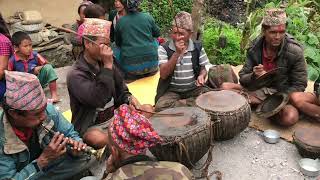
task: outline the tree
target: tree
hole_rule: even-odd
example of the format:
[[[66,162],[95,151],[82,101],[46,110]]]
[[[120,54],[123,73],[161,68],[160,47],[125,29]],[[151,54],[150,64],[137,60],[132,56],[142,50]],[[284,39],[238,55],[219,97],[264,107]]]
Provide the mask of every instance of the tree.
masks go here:
[[[192,14],[193,24],[193,28],[194,32],[192,38],[193,40],[197,40],[198,36],[198,32],[200,32],[201,22],[202,11],[204,4],[204,0],[193,0]]]

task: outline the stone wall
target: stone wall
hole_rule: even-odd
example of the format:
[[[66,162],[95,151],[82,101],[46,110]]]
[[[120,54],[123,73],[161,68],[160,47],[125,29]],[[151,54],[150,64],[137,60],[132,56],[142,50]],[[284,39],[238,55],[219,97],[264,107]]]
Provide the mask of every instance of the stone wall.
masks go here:
[[[42,15],[45,21],[51,24],[57,25],[61,25],[67,23],[72,23],[78,18],[77,9],[79,5],[82,0],[51,0],[53,1],[45,0],[0,0],[0,11],[5,18],[12,15],[17,11],[30,10],[38,10]]]

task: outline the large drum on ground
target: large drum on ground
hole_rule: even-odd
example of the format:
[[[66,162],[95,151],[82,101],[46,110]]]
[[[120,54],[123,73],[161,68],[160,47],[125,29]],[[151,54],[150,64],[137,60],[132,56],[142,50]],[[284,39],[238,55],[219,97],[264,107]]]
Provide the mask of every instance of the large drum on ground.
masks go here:
[[[320,128],[316,127],[309,127],[307,128],[302,128],[298,129],[294,132],[293,139],[296,146],[301,156],[308,158],[314,158],[312,159],[320,158]]]
[[[244,130],[248,125],[250,121],[251,115],[251,109],[249,104],[246,99],[242,96],[235,92],[226,90],[220,91],[211,91],[203,94],[199,96],[196,100],[196,105],[207,112],[211,117],[212,124],[213,128],[212,128],[214,135],[214,140],[226,140],[232,138]]]
[[[188,167],[190,167],[202,158],[207,152],[210,146],[210,122],[210,118],[208,114],[204,111],[198,108],[194,107],[176,107],[178,108],[173,108],[162,111],[150,118],[152,125],[154,128],[164,140],[163,143],[157,145],[149,149],[154,156],[159,160],[180,162]],[[164,113],[184,113],[180,116],[167,116],[159,115]]]

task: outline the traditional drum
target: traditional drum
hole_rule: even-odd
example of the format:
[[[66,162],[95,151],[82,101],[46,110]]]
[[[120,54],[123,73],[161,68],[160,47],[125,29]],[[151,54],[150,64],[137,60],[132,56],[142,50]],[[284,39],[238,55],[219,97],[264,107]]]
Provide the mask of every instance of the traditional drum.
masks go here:
[[[279,93],[276,93],[267,97],[261,104],[259,104],[256,110],[256,113],[259,117],[264,118],[268,118],[273,116],[280,112],[288,103],[289,102],[289,98],[287,94],[278,92]]]
[[[172,161],[179,162],[189,167],[190,167],[202,158],[207,152],[210,146],[210,118],[206,112],[198,108],[194,107],[180,107],[169,109],[159,112],[159,115],[156,114],[152,117],[150,119],[154,128],[164,140],[162,144],[159,144],[149,149],[155,157],[159,160]],[[183,113],[183,116],[166,116],[160,114],[169,113]]]
[[[320,134],[320,128],[316,127],[309,127],[307,128],[301,128],[295,131],[293,137],[294,142],[301,156],[308,158],[314,158],[312,159],[320,158],[320,138],[319,140]]]
[[[247,101],[244,97],[235,92],[226,90],[220,91],[213,91],[205,93],[199,96],[196,100],[196,105],[210,114],[213,128],[214,138],[216,140],[225,140],[230,139],[244,130],[248,125],[250,121],[251,115],[251,110],[250,106]]]

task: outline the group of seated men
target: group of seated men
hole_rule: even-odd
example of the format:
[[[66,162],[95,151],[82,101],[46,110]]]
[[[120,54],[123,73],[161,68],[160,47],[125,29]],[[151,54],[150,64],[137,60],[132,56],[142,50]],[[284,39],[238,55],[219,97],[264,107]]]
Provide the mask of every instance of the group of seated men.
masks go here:
[[[190,179],[194,177],[185,166],[174,162],[159,162],[145,155],[147,149],[163,140],[157,133],[148,119],[151,114],[142,114],[139,110],[154,111],[153,107],[149,105],[141,105],[137,99],[130,93],[123,79],[114,63],[113,53],[110,47],[110,23],[104,20],[91,18],[83,23],[84,49],[68,74],[67,80],[72,116],[72,124],[66,121],[64,117],[51,105],[47,103],[43,90],[36,76],[28,73],[6,71],[6,95],[0,111],[0,179],[68,179],[88,168],[95,159],[82,152],[88,145],[98,148],[107,146],[111,154],[106,161],[108,174],[105,179],[128,179],[132,178],[149,179],[161,178],[164,174],[169,179]],[[299,110],[319,120],[320,111],[319,100],[313,93],[303,93],[307,85],[307,72],[302,48],[290,35],[286,34],[286,15],[284,11],[279,9],[271,9],[266,11],[263,21],[261,38],[257,39],[249,49],[246,63],[240,72],[240,85],[228,82],[219,84],[219,88],[238,91],[247,91],[249,95],[248,101],[252,104],[259,104],[267,97],[277,92],[284,92],[290,95],[290,103],[273,119],[286,127],[298,122]],[[209,64],[208,58],[201,44],[193,42],[191,38],[193,27],[191,15],[185,12],[181,12],[176,15],[171,32],[172,40],[160,46],[158,50],[160,69],[160,77],[157,92],[155,111],[180,106],[193,106],[195,97],[210,90],[205,84],[207,73],[205,66]],[[257,78],[277,67],[281,67],[275,82],[269,86],[252,91],[245,90]]]

